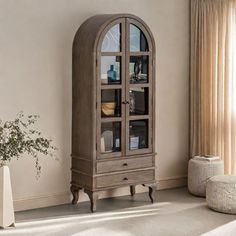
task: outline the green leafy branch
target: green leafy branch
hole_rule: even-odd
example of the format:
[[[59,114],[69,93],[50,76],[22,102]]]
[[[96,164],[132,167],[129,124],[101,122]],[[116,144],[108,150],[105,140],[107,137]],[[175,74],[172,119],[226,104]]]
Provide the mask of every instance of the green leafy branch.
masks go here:
[[[43,154],[46,156],[54,157],[54,151],[58,149],[52,145],[52,140],[45,138],[41,136],[41,132],[33,128],[34,125],[37,121],[39,117],[38,115],[33,115],[25,116],[21,111],[14,120],[4,122],[0,119],[0,161],[7,162],[5,161],[10,161],[14,158],[19,159],[22,154],[28,154],[35,158],[35,165],[37,173],[36,177],[39,178],[41,171],[41,166],[39,162],[39,154]]]

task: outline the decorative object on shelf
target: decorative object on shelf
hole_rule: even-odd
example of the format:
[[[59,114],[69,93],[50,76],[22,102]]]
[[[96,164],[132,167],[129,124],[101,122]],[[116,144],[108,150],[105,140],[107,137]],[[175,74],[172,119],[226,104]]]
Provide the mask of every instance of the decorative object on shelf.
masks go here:
[[[135,150],[139,148],[139,138],[137,135],[136,137],[134,136],[132,137],[130,137],[130,150]]]
[[[130,99],[129,103],[130,107],[129,105],[130,109],[130,113],[132,113],[130,114],[135,113],[135,96],[134,91],[133,93],[131,89],[129,92]]]
[[[110,65],[110,70],[107,71],[108,82],[109,84],[112,83],[116,83],[117,81],[117,73],[114,69],[114,65]]]
[[[114,139],[116,140],[115,141],[114,146],[115,150],[119,151],[120,149],[120,138],[118,137]]]
[[[105,141],[104,137],[101,137],[101,152],[104,153],[105,151]]]
[[[134,78],[137,80],[139,80],[142,68],[142,62],[143,61],[139,60],[135,62],[134,65]]]
[[[73,87],[72,114],[72,167],[71,192],[73,196],[72,204],[77,204],[79,197],[79,191],[83,189],[90,199],[92,212],[96,211],[96,205],[100,192],[121,187],[129,187],[131,195],[135,194],[135,185],[143,185],[149,188],[149,195],[151,202],[154,202],[154,196],[156,188],[155,171],[155,113],[155,43],[149,28],[140,18],[129,14],[105,14],[91,17],[79,28],[74,38],[73,47],[73,57],[72,62],[73,66],[72,81]],[[132,53],[133,50],[139,53]]]
[[[103,115],[108,116],[114,116],[115,114],[116,103],[114,102],[103,102],[101,105],[101,107]]]
[[[142,56],[134,57],[136,56],[131,56],[130,59],[129,67],[130,75],[130,81],[132,84],[139,83],[147,83],[147,65],[148,61],[146,56]]]
[[[109,130],[107,130],[103,132],[101,136],[101,142],[105,143],[104,144],[103,152],[112,152],[113,146],[113,132]],[[101,150],[102,152],[102,147]]]

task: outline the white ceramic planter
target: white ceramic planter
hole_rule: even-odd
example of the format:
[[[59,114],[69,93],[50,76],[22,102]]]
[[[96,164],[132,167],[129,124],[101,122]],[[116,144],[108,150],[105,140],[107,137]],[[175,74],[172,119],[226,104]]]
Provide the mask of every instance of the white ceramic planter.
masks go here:
[[[0,167],[0,227],[5,228],[5,227],[14,226],[15,224],[15,220],[13,204],[12,191],[10,175],[10,172],[8,166],[4,165],[5,166]]]

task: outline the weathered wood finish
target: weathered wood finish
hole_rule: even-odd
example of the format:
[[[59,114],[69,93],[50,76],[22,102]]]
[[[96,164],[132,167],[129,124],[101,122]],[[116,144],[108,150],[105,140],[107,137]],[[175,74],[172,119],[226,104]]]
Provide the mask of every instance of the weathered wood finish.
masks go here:
[[[96,188],[99,189],[104,187],[108,187],[125,185],[129,185],[138,184],[144,182],[153,181],[154,177],[155,179],[155,174],[153,169],[150,170],[134,171],[128,173],[114,174],[105,176],[97,177],[96,180]]]
[[[135,185],[139,184],[143,184],[149,188],[149,196],[152,202],[154,201],[153,195],[156,183],[155,178],[155,152],[154,147],[155,139],[154,135],[155,125],[155,43],[151,32],[147,25],[139,18],[133,15],[127,14],[108,14],[104,15],[97,15],[86,20],[80,27],[75,36],[73,44],[72,73],[73,80],[72,87],[72,169],[71,191],[73,195],[73,204],[77,204],[79,197],[79,190],[84,188],[84,192],[88,194],[91,202],[91,212],[96,211],[96,204],[99,197],[99,192],[102,191],[123,186],[130,186],[130,192],[132,196],[135,194]],[[121,151],[112,153],[101,154],[100,140],[102,122],[112,122],[117,121],[121,122]],[[101,56],[121,56],[121,84],[105,85],[101,85],[100,78]],[[101,118],[101,89],[121,89],[121,101],[125,103],[121,107],[121,117],[111,117]],[[128,144],[129,136],[129,120],[148,119],[148,148],[136,150],[129,150]],[[149,88],[149,92],[148,115],[134,116],[129,116],[129,107],[126,102],[129,98],[129,89],[144,87]],[[129,60],[130,56],[143,56],[145,55],[149,57],[148,73],[149,82],[146,84],[129,84]],[[101,46],[104,36],[111,27],[118,23],[121,24],[122,35],[121,40],[122,47],[120,52],[101,52]],[[129,52],[129,25],[133,24],[143,31],[148,43],[149,50],[146,52]]]
[[[114,160],[99,162],[97,162],[97,173],[102,173],[118,171],[124,171],[134,169],[138,169],[142,168],[151,167],[153,166],[153,158],[152,156],[148,156],[146,157],[136,157],[128,159]]]

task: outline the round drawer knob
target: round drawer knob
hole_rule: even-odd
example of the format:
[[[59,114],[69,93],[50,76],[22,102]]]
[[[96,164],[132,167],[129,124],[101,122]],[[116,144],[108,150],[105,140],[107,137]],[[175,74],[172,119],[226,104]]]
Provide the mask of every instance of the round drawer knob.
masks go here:
[[[126,177],[122,180],[127,181],[129,179]]]
[[[127,163],[123,163],[123,166],[128,166],[128,164]]]

